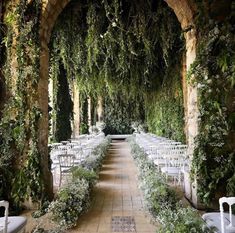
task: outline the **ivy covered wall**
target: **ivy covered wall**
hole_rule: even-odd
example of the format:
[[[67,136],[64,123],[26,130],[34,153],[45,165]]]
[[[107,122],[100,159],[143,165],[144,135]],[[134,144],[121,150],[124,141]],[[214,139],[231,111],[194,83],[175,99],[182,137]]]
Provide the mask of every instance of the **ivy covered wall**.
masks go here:
[[[19,206],[22,201],[27,200],[37,201],[46,198],[46,194],[41,166],[41,159],[44,157],[39,153],[38,142],[38,124],[41,112],[38,106],[38,99],[37,92],[39,77],[39,60],[40,56],[39,29],[39,22],[41,6],[39,0],[28,3],[26,0],[21,0],[16,2],[10,1],[3,1],[6,8],[6,12],[4,16],[3,26],[5,34],[2,45],[5,52],[5,57],[3,66],[1,71],[4,77],[5,85],[8,96],[7,101],[4,106],[0,123],[0,194],[0,198],[13,202],[11,206]]]
[[[146,96],[146,121],[148,126],[148,130],[153,133],[160,136],[164,136],[184,143],[186,139],[184,129],[185,124],[184,107],[183,96],[181,71],[182,67],[180,63],[174,65],[176,66],[172,68],[163,81],[159,89],[154,90]],[[180,62],[180,56],[178,58]]]
[[[6,98],[5,81],[4,76],[2,72],[3,66],[5,62],[6,56],[5,51],[5,47],[3,43],[3,40],[5,36],[6,31],[6,27],[3,22],[3,13],[5,9],[5,5],[1,0],[0,5],[0,101],[0,120],[2,116],[2,109],[3,111],[4,103]]]
[[[195,26],[193,23],[188,29],[188,35],[192,35],[196,32],[197,47],[196,50],[196,60],[192,65],[188,75],[188,82],[197,92],[197,102],[199,111],[197,133],[192,161],[192,165],[191,176],[194,183],[192,187],[197,189],[193,191],[193,195],[198,196],[195,199],[206,205],[210,205],[213,203],[218,203],[218,198],[222,196],[235,196],[234,176],[235,166],[234,155],[235,151],[234,142],[235,135],[234,112],[235,108],[234,67],[234,25],[234,13],[235,5],[233,1],[218,1],[214,0],[210,1],[197,0],[195,3],[195,9],[197,9],[194,20]]]
[[[217,199],[222,196],[235,196],[235,148],[234,144],[235,132],[235,67],[234,63],[235,59],[235,47],[234,34],[235,4],[229,1],[221,7],[216,1],[212,1],[206,5],[202,1],[198,1],[197,5],[200,10],[197,23],[200,29],[198,37],[199,41],[197,48],[197,57],[191,68],[189,75],[191,81],[198,89],[199,111],[200,109],[199,122],[199,133],[196,139],[196,147],[194,153],[192,165],[192,172],[196,177],[198,184],[198,193],[202,201],[207,204]]]

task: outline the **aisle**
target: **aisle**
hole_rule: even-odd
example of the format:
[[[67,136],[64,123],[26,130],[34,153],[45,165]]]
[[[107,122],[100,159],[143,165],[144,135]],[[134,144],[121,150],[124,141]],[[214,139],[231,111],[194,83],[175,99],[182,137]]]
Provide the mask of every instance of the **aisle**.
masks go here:
[[[156,226],[150,223],[150,218],[143,208],[143,197],[141,192],[138,187],[137,178],[137,169],[132,158],[129,145],[123,141],[113,141],[109,150],[100,174],[100,178],[95,188],[92,206],[89,212],[79,218],[78,226],[68,232],[75,233],[96,233],[129,232],[148,233],[152,233],[156,232]]]

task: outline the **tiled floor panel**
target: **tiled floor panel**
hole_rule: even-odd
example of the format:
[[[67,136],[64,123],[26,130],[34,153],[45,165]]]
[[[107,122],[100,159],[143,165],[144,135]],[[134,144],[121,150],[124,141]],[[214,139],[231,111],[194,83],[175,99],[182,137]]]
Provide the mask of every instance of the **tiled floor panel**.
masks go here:
[[[113,217],[112,218],[111,226],[112,228],[112,232],[136,232],[136,229],[134,217],[128,216],[115,216]]]

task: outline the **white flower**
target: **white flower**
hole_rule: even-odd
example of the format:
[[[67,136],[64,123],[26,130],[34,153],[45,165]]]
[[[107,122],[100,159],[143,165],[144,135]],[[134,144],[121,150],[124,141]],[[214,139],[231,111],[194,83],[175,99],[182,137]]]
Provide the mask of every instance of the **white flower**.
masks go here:
[[[112,27],[116,27],[117,26],[116,22],[112,22]]]

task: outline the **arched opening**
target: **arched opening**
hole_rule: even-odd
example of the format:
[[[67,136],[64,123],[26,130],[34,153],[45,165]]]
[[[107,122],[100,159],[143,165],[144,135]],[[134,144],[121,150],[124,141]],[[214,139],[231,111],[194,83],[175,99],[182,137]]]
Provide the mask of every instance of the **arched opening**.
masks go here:
[[[178,19],[177,26],[179,22],[185,39],[186,54],[179,61],[184,62],[176,73],[181,74],[176,81],[182,81],[183,90],[170,92],[166,97],[173,96],[177,102],[179,96],[184,97],[181,103],[185,110],[180,116],[185,116],[185,127],[186,139],[190,149],[190,153],[194,153],[193,160],[193,173],[200,185],[200,195],[205,201],[212,200],[221,194],[234,194],[234,159],[234,113],[234,72],[232,59],[234,47],[231,37],[233,30],[231,26],[234,16],[226,17],[232,10],[231,0],[222,6],[223,1],[206,3],[202,2],[185,1],[177,2],[169,0],[165,2],[153,2],[152,7],[161,3],[164,9],[167,3],[173,10]],[[48,107],[49,99],[48,94],[50,54],[51,50],[52,32],[62,13],[69,5],[69,1],[44,1],[41,8],[35,2],[22,0],[18,6],[10,5],[9,9],[16,9],[12,15],[9,11],[5,15],[5,22],[10,32],[4,42],[12,44],[7,49],[8,57],[6,81],[1,82],[8,85],[6,91],[12,94],[3,112],[5,116],[1,122],[1,135],[3,139],[0,144],[1,153],[15,157],[10,165],[19,171],[14,179],[14,191],[17,191],[16,198],[21,202],[21,193],[25,193],[24,198],[33,197],[35,201],[43,199],[45,194],[52,199],[52,179],[49,166],[48,149],[48,124],[49,120]],[[105,118],[107,114],[102,117],[102,103],[104,99],[99,96],[94,100],[90,93],[86,94],[81,102],[81,89],[72,83],[73,101],[80,102],[73,111],[77,114],[82,109],[88,109],[88,115],[83,117],[87,119],[86,127],[97,119]],[[160,109],[154,109],[155,101],[160,100],[161,96],[155,99],[145,95],[145,102],[153,101],[150,110],[155,110],[154,114],[144,115],[141,119],[152,119],[148,124],[153,132],[158,122],[151,117]],[[150,58],[146,60],[146,68],[149,61],[163,67],[167,70],[166,56],[159,46],[160,54],[156,63]],[[128,85],[126,85],[126,93],[122,92],[122,88],[114,100],[122,105],[129,95]],[[89,61],[92,69],[92,62],[96,64],[98,54],[93,44],[87,54],[96,57]],[[171,124],[167,125],[162,133],[172,136],[177,125]],[[71,70],[61,58],[59,69],[62,75]],[[119,25],[118,17],[111,17],[111,29],[116,30]],[[130,56],[137,57],[138,51],[134,49],[128,50],[129,54],[122,53],[124,58]],[[197,197],[198,191],[192,185],[191,193],[194,203],[198,203]],[[74,135],[81,129],[76,125],[84,123],[75,116]],[[123,67],[120,67],[120,73],[126,72],[125,66],[130,64],[123,59]],[[163,87],[168,85],[167,80],[157,80]],[[121,112],[121,116],[130,109],[132,114],[132,106],[127,107]],[[106,100],[106,111],[111,105],[111,98]],[[187,82],[186,74],[187,70],[191,75],[191,82]],[[155,57],[155,50],[151,48],[147,52]],[[148,77],[145,86],[148,92],[156,90],[148,88]],[[116,37],[126,36],[122,29]],[[75,4],[74,11],[78,10],[83,5]],[[113,60],[117,59],[117,63],[121,60],[120,56],[113,56]],[[151,74],[152,70],[148,69],[142,76]],[[98,35],[103,39],[106,31],[102,32]],[[97,12],[100,8],[95,5],[92,9]],[[33,188],[28,196],[27,191],[29,186]],[[111,50],[115,49],[115,42],[110,45]],[[133,97],[135,103],[143,101]],[[115,15],[116,7],[111,7]],[[125,44],[119,43],[121,50]],[[148,42],[143,45],[148,49]],[[111,63],[110,70],[116,63]],[[141,35],[142,31],[140,29],[137,34]],[[140,76],[141,85],[144,79]],[[166,43],[169,35],[165,35]],[[97,107],[99,114],[95,116]],[[33,179],[28,179],[29,173]],[[137,73],[139,66],[135,66]],[[142,86],[135,86],[136,90]],[[165,116],[158,115],[158,119]],[[167,112],[172,106],[165,109]],[[26,185],[25,180],[31,183]],[[17,52],[14,57],[12,52]],[[148,25],[142,29],[145,31]],[[60,80],[62,84],[66,80]],[[40,28],[40,37],[38,34]],[[141,63],[139,67],[143,67]]]
[[[196,51],[196,38],[195,29],[193,29],[194,24],[193,20],[194,10],[194,5],[184,0],[180,5],[176,5],[170,1],[166,3],[172,8],[176,15],[184,32],[184,36],[186,40],[186,51],[184,63],[179,69],[181,70],[183,79],[182,81],[183,87],[183,105],[185,113],[180,117],[186,119],[184,132],[186,133],[186,137],[192,152],[194,145],[194,138],[197,134],[197,119],[198,115],[197,104],[197,94],[196,89],[188,84],[186,80],[186,72],[189,68],[195,57]],[[42,18],[41,29],[41,41],[42,47],[46,47],[45,48],[41,57],[43,65],[41,65],[41,73],[42,71],[41,79],[45,81],[48,77],[48,67],[46,59],[48,59],[48,53],[47,48],[49,41],[51,37],[52,29],[56,22],[57,18],[61,11],[65,8],[69,1],[63,2],[59,2],[57,3],[53,1],[53,3],[49,2],[44,7],[44,13]],[[173,125],[172,129],[169,129],[169,135],[174,131],[174,127],[178,127]],[[47,120],[47,110],[45,106],[45,120]],[[182,140],[184,140],[184,136],[182,136]],[[168,125],[169,128],[172,126]]]

